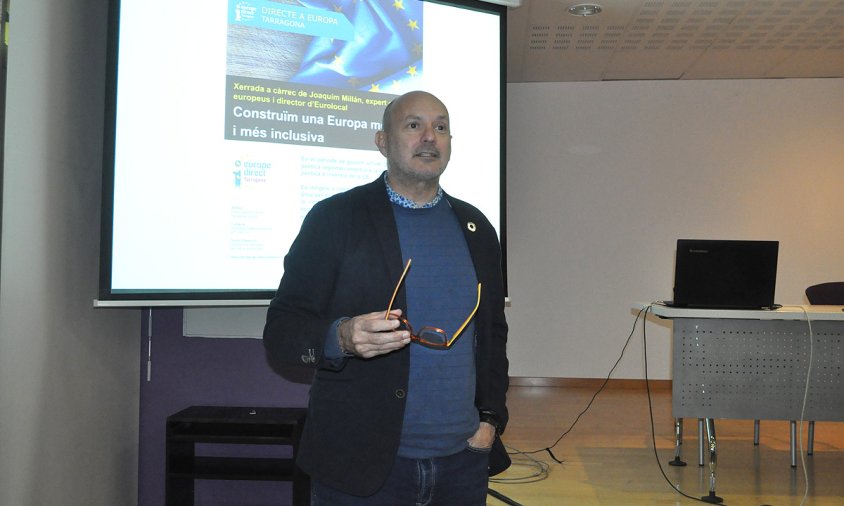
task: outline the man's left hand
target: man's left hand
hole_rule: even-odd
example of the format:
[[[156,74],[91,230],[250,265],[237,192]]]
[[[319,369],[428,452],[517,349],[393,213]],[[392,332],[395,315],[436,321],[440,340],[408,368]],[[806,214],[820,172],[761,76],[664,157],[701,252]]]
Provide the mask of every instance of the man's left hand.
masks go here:
[[[496,430],[494,426],[486,422],[480,422],[479,427],[473,436],[468,441],[469,445],[474,448],[481,449],[487,449],[492,447],[495,438]]]

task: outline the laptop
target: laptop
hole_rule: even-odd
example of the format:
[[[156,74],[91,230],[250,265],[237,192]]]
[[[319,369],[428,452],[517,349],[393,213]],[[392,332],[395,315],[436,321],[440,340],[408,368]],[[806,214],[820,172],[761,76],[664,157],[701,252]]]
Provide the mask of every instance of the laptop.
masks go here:
[[[665,302],[667,306],[676,307],[714,309],[774,309],[781,306],[774,304],[779,241],[709,240],[679,239],[677,243],[674,288],[674,300]]]

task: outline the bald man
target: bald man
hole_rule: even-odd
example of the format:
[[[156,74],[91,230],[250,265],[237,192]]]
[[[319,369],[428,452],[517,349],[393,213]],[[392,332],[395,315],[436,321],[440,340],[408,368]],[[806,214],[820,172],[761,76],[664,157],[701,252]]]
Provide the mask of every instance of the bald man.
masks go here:
[[[500,245],[494,228],[478,209],[445,193],[439,182],[451,156],[452,137],[449,113],[443,102],[429,92],[415,91],[396,98],[385,108],[381,130],[375,134],[375,144],[386,160],[387,170],[374,181],[321,201],[311,210],[285,259],[285,273],[269,309],[263,338],[270,361],[315,367],[307,418],[296,462],[312,479],[312,505],[486,505],[488,477],[504,470],[510,463],[500,438],[508,419],[506,396],[508,386],[507,333]]]

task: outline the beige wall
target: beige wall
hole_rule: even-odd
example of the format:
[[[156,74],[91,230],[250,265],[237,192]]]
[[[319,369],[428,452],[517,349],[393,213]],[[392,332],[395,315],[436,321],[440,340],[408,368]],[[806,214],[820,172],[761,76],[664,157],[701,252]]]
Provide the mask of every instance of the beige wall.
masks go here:
[[[107,0],[41,0],[12,2],[7,95],[0,278],[0,504],[13,506],[58,505],[109,506],[135,504],[137,493],[138,381],[140,338],[140,311],[93,309],[92,300],[97,294],[99,218]]]
[[[840,198],[844,182],[844,113],[844,79],[816,80],[742,80],[510,84],[508,88],[508,225],[509,283],[512,305],[509,309],[511,372],[517,376],[572,377],[603,377],[609,372],[634,324],[631,304],[672,298],[674,249],[678,238],[768,239],[780,241],[776,303],[803,304],[805,286],[829,280],[844,280],[844,199]],[[650,378],[670,378],[670,326],[652,321],[648,325],[648,365]],[[640,326],[614,377],[642,379],[644,370]]]

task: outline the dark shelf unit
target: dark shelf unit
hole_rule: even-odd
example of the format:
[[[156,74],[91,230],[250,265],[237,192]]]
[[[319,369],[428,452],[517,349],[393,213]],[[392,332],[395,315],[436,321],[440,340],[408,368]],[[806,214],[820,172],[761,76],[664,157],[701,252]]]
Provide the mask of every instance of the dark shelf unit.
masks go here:
[[[194,506],[194,479],[215,480],[291,481],[293,486],[293,506],[308,506],[310,502],[310,486],[308,477],[294,463],[306,411],[304,408],[260,408],[217,406],[192,406],[168,417],[166,424],[166,466],[165,493],[167,506]],[[196,447],[199,443],[217,445],[283,445],[292,447],[292,458],[280,458],[225,456],[196,456]]]

